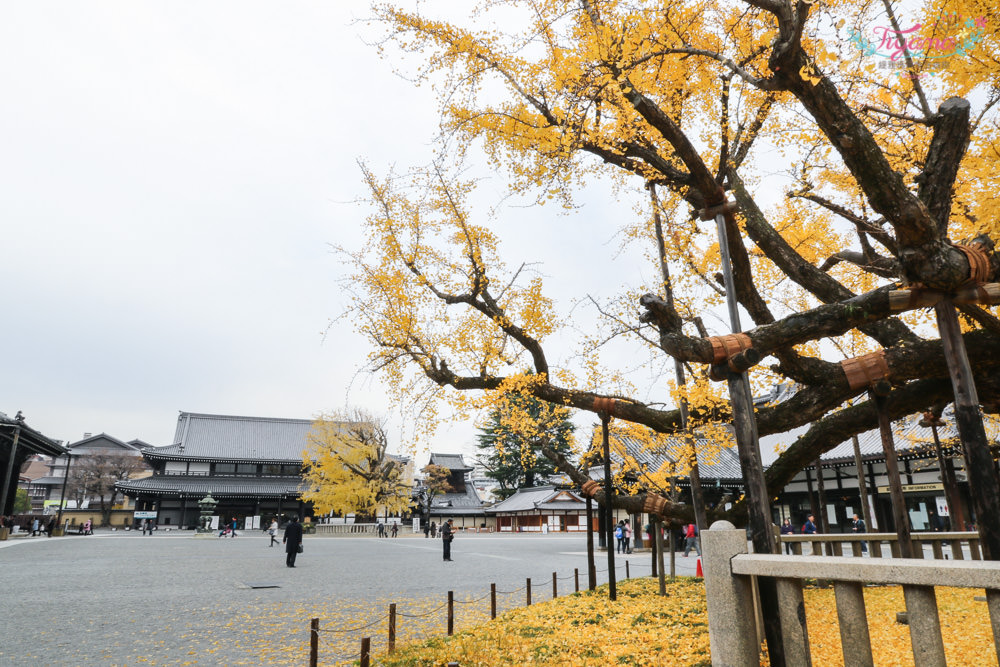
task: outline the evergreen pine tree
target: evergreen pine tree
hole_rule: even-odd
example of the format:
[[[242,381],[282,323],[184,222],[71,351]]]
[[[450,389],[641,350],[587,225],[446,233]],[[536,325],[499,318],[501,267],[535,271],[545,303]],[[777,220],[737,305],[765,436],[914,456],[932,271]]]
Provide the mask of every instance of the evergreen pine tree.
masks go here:
[[[533,397],[520,394],[506,398],[502,405],[491,412],[488,423],[480,428],[477,447],[480,451],[476,458],[478,464],[484,468],[486,476],[497,481],[501,487],[493,493],[502,500],[514,494],[518,489],[544,485],[556,471],[554,463],[540,453],[543,443],[568,458],[572,458],[572,441],[574,426],[569,420],[569,412],[567,408],[544,403]]]

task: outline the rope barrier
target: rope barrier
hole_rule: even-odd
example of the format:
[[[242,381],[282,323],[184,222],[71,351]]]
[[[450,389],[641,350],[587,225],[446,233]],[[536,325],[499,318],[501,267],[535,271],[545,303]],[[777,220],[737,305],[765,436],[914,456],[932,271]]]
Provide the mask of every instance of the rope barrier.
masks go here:
[[[421,614],[408,614],[401,612],[397,612],[397,616],[408,618],[419,618],[428,616],[441,610],[447,607],[447,602],[434,609],[428,612]]]
[[[510,591],[505,591],[497,590],[497,594],[512,594],[520,592],[526,590],[526,586]]]
[[[337,633],[337,634],[349,632],[352,632],[369,628],[389,618],[387,613],[386,615],[376,619],[367,625],[343,629],[327,629],[321,628],[316,631],[320,632]]]
[[[458,600],[456,599],[452,602],[459,604],[471,604],[479,602],[484,600],[490,597],[492,593],[488,593],[482,597],[471,600]]]

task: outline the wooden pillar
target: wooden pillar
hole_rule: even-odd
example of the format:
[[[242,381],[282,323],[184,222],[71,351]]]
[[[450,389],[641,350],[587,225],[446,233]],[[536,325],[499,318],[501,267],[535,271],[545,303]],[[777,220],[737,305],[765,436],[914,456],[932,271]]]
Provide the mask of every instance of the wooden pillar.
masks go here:
[[[920,426],[931,428],[941,477],[944,486],[949,507],[949,519],[951,531],[961,531],[964,527],[964,519],[961,500],[958,491],[954,468],[950,459],[944,455],[938,432],[938,426],[945,424],[938,416],[928,412],[920,422]]]
[[[735,436],[744,480],[750,530],[755,553],[764,554],[776,554],[776,544],[760,453],[757,428],[749,380],[745,372],[737,372],[727,369],[725,373],[729,390]],[[708,220],[714,216],[718,231],[721,264],[732,333],[742,332],[737,303],[737,292],[729,248],[729,226],[733,231],[733,242],[737,244],[739,231],[733,210],[722,200],[714,207],[701,212],[702,219]],[[758,581],[767,645],[772,667],[784,667],[785,662],[775,579],[770,577],[760,577]]]
[[[869,396],[876,409],[884,455],[886,460],[886,471],[892,505],[892,514],[899,545],[901,558],[911,558],[915,557],[911,539],[911,532],[903,495],[898,463],[891,426],[886,408],[886,397],[880,395],[873,390],[869,390]]]
[[[611,475],[611,469],[609,435],[609,424],[610,416],[606,414],[601,414],[604,464],[604,478],[605,501],[604,505],[605,527],[604,531],[607,548],[609,599],[614,602],[617,598],[615,571],[615,551],[613,547],[614,535],[614,523],[612,511],[613,487],[613,481]]]
[[[588,583],[588,589],[593,591],[596,587],[596,569],[594,551],[593,526],[593,502],[590,496],[586,496],[586,513],[587,529],[586,527],[587,541]]]
[[[819,512],[816,516],[819,524],[819,532],[826,534],[830,533],[829,523],[827,518],[825,492],[825,485],[821,459],[817,457],[815,464],[817,475],[817,489]]]
[[[857,436],[853,435],[852,440],[856,470],[858,481],[862,516],[865,522],[866,530],[870,532],[875,530],[871,517],[871,511],[869,504],[867,488],[861,456],[859,442]]]
[[[980,536],[984,560],[1000,560],[1000,481],[985,432],[977,393],[955,309],[951,301],[946,299],[935,304],[935,313],[954,394],[954,410],[956,426],[959,431],[964,450],[970,493]]]

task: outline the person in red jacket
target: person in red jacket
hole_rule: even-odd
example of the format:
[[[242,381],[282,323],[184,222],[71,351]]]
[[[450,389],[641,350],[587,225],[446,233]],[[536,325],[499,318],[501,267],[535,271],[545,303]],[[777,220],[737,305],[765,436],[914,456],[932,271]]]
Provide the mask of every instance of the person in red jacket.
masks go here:
[[[697,536],[698,532],[696,524],[692,523],[687,525],[685,532],[685,544],[684,557],[688,557],[689,553],[693,547],[696,551],[698,556],[701,557],[700,546],[698,543]]]

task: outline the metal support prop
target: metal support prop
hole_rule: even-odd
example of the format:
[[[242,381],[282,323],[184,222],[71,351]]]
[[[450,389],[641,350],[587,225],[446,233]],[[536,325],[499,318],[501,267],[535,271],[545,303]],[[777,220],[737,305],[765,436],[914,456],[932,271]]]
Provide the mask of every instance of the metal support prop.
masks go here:
[[[604,508],[607,551],[608,571],[609,599],[614,602],[617,598],[615,568],[614,529],[614,522],[612,508],[613,488],[611,474],[611,469],[609,435],[609,424],[610,416],[606,414],[601,414],[603,446],[605,499]]]
[[[955,421],[963,446],[970,490],[980,536],[984,560],[1000,560],[1000,483],[983,424],[979,401],[970,365],[953,303],[946,299],[937,303],[934,308],[954,394]]]
[[[63,509],[66,504],[66,489],[69,477],[72,462],[72,458],[71,454],[67,453],[67,462],[64,479],[61,492],[60,504],[57,516],[57,525],[62,529],[64,529],[62,521]]]
[[[654,541],[658,564],[658,574],[659,594],[666,597],[666,587],[663,556],[663,532],[658,518],[653,526],[654,530]],[[672,576],[671,580],[673,583],[674,579]]]
[[[733,422],[741,466],[745,482],[751,538],[755,553],[768,554],[777,553],[768,497],[760,454],[756,420],[754,415],[751,391],[746,373],[729,371],[727,379],[733,416]],[[785,663],[779,616],[776,583],[772,577],[760,577],[758,581],[768,650],[772,667],[784,667]],[[736,289],[729,249],[726,215],[720,212],[715,214],[727,304],[733,334],[742,332],[737,304]]]
[[[815,463],[817,474],[817,485],[818,507],[819,514],[816,517],[819,523],[819,531],[822,533],[830,533],[826,510],[825,485],[823,474],[821,457],[817,457]],[[826,555],[832,555],[828,551]]]

